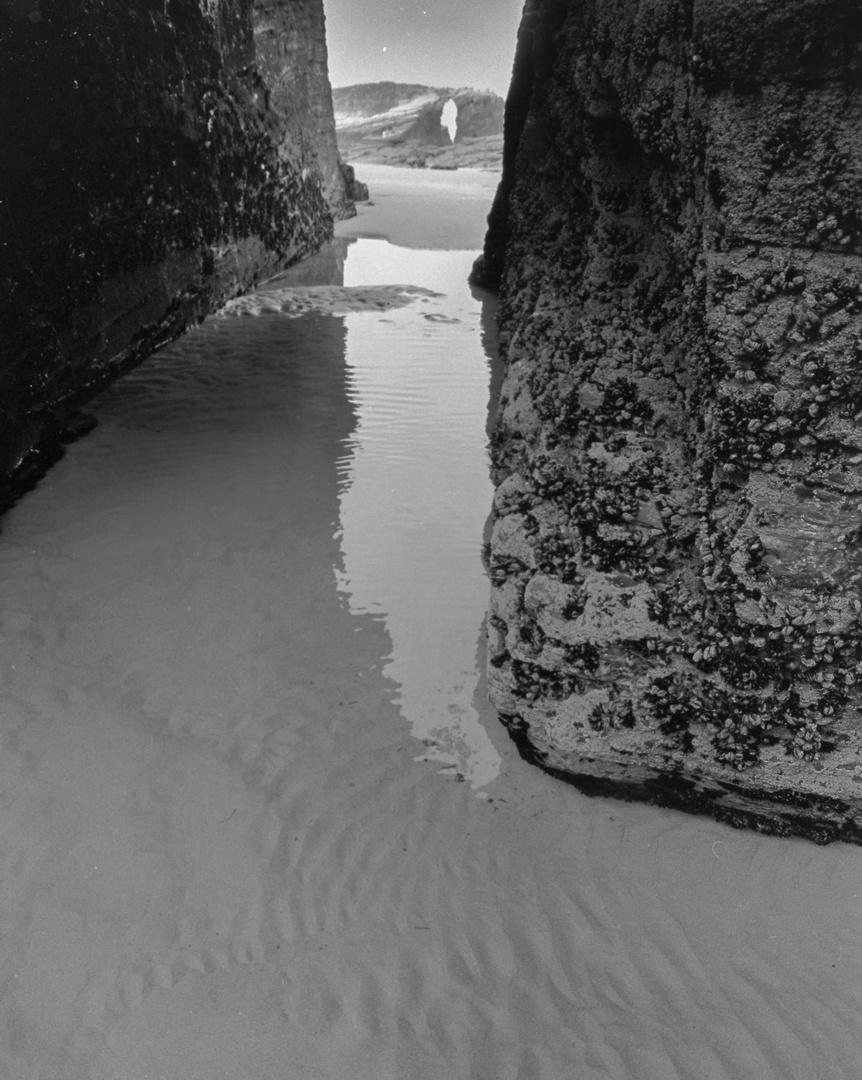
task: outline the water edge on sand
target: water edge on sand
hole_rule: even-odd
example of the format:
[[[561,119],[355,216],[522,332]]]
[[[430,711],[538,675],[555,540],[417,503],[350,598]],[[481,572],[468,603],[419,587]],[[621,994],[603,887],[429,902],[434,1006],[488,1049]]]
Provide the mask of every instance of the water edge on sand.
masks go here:
[[[0,667],[4,686],[0,727],[0,1076],[24,1080],[536,1080],[812,1080],[858,1080],[862,999],[862,851],[735,832],[710,820],[583,796],[522,762],[484,699],[481,622],[486,591],[478,551],[491,496],[483,445],[493,304],[464,283],[474,251],[420,251],[378,240],[342,241],[322,255],[328,286],[306,268],[266,287],[264,299],[209,321],[109,390],[94,407],[101,423],[4,519],[0,545]],[[452,215],[466,213],[457,193],[423,195],[419,176],[406,195],[415,221]],[[360,231],[400,239],[383,203]]]

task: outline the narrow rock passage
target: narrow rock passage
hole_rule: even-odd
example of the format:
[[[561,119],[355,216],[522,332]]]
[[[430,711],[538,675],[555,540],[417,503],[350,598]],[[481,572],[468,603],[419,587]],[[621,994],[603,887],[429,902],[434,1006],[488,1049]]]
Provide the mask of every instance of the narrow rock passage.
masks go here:
[[[115,386],[95,404],[100,423],[4,521],[0,544],[0,1076],[26,1080],[453,1080],[630,1080],[857,1077],[862,973],[859,849],[766,838],[650,807],[587,799],[521,761],[486,701],[480,628],[488,590],[478,557],[490,494],[484,446],[489,318],[464,282],[475,251],[406,250],[380,240],[338,244],[321,258],[346,284],[298,317],[247,304],[248,315],[215,317]],[[458,188],[415,209],[428,220],[429,245]],[[367,296],[385,284],[425,289],[397,306],[391,288],[357,311],[354,284]],[[350,228],[384,233],[372,207]],[[264,291],[301,289],[302,272]],[[403,486],[402,467],[422,479]]]

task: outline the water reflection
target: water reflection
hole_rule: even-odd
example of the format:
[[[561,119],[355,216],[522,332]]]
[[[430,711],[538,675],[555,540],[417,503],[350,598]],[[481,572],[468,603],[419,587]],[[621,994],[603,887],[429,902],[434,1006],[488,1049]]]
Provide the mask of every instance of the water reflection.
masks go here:
[[[442,763],[445,771],[480,788],[498,775],[500,760],[472,705],[479,677],[474,655],[487,604],[487,583],[481,567],[480,542],[492,497],[485,447],[485,422],[490,380],[489,358],[483,346],[482,303],[466,286],[472,253],[404,249],[379,240],[362,240],[350,246],[344,268],[344,284],[369,286],[410,282],[440,293],[376,318],[364,313],[345,315],[348,393],[358,421],[341,460],[340,531],[343,564],[338,570],[339,586],[354,613],[383,616],[393,646],[384,671],[399,687],[396,699],[415,736],[426,744],[422,758]]]
[[[859,850],[763,837],[656,808],[584,798],[517,759],[501,726],[489,721],[508,764],[484,803],[425,768],[405,767],[404,752],[415,752],[386,695],[397,687],[406,719],[436,741],[429,754],[478,783],[494,770],[470,703],[471,658],[486,602],[476,542],[489,499],[481,428],[487,364],[476,343],[494,329],[464,288],[464,264],[359,244],[350,248],[348,282],[362,259],[381,280],[418,282],[447,296],[337,318],[328,313],[213,319],[115,385],[94,404],[101,422],[7,518],[0,553],[0,804],[0,915],[0,1077],[122,1078],[243,1076],[470,1077],[601,1080],[858,1077],[862,971]],[[479,390],[462,440],[476,451],[459,458],[449,422]],[[414,421],[405,425],[398,398],[410,399]],[[382,654],[395,683],[375,673]]]

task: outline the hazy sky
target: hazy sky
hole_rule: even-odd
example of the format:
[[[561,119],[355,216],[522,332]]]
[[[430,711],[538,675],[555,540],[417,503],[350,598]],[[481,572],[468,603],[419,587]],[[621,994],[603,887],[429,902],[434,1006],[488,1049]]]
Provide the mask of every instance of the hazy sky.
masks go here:
[[[330,77],[333,87],[376,81],[415,82],[435,86],[469,86],[479,89],[491,89],[503,96],[507,93],[523,0],[335,0],[323,0],[326,14]]]

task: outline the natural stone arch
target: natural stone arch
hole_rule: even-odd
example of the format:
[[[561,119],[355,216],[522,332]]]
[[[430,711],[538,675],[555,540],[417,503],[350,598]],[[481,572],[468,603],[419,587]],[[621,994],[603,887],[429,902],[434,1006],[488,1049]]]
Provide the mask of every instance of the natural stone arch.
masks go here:
[[[450,139],[453,143],[456,141],[459,108],[455,100],[451,97],[444,103],[441,114],[441,126],[448,131]]]

